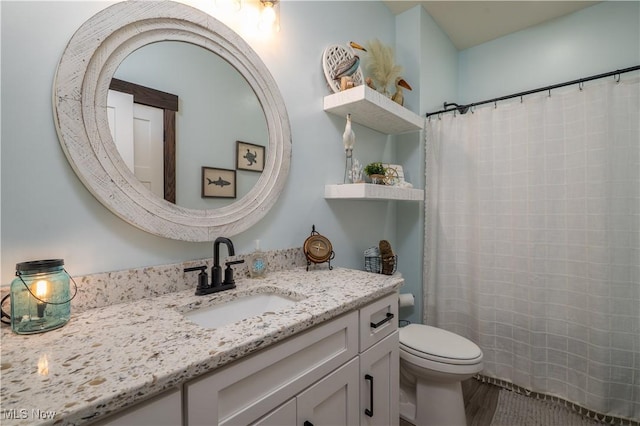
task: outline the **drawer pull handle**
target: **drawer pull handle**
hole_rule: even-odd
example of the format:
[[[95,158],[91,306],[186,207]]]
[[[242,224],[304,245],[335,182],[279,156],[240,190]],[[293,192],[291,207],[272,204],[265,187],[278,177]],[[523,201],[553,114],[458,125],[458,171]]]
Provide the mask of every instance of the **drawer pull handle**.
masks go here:
[[[365,380],[369,380],[370,382],[370,409],[365,408],[364,412],[367,416],[372,417],[373,417],[373,405],[374,395],[373,397],[374,387],[373,376],[366,374],[365,376]]]
[[[371,322],[370,325],[371,328],[377,328],[388,322],[392,319],[394,318],[394,314],[389,312],[387,312],[385,318],[377,323],[375,323]]]
[[[313,423],[309,422],[310,421],[305,421],[303,425],[306,426],[314,426]]]

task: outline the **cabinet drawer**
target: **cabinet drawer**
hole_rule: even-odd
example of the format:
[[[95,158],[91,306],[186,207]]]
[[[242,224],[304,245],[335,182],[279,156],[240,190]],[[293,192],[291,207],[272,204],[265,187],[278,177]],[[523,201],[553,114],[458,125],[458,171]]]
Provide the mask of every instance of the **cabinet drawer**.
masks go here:
[[[187,425],[212,424],[228,425],[249,424],[255,421],[355,356],[358,351],[358,312],[351,312],[258,352],[186,384],[184,389],[185,393]]]
[[[180,389],[174,388],[162,394],[128,408],[105,419],[102,419],[91,425],[96,426],[123,426],[138,425],[161,426],[163,425],[170,426],[182,425],[182,406],[181,393]]]
[[[396,292],[382,298],[360,309],[359,328],[359,351],[362,352],[398,329],[398,293]]]

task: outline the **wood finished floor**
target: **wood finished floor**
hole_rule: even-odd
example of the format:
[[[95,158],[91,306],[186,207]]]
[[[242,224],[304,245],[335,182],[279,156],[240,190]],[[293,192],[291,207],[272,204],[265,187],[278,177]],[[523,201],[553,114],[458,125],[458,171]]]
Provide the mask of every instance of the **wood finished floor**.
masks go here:
[[[489,426],[493,418],[497,406],[499,387],[488,383],[483,383],[478,380],[472,378],[462,382],[463,395],[465,404],[465,411],[467,419],[467,426]]]
[[[465,410],[467,421],[467,426],[489,426],[493,418],[497,406],[499,387],[490,384],[484,383],[472,378],[462,382],[462,387],[465,406]],[[401,419],[400,426],[410,426],[411,424]]]

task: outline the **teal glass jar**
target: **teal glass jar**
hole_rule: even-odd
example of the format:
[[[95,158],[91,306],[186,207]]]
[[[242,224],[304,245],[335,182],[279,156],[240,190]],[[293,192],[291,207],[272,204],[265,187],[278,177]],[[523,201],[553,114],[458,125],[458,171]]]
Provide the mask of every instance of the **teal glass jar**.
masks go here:
[[[28,334],[41,333],[61,327],[69,321],[71,314],[71,301],[77,292],[77,288],[74,281],[75,292],[72,297],[70,293],[70,277],[64,268],[64,261],[60,259],[43,260],[23,262],[16,264],[16,278],[12,281],[10,289],[11,313],[11,326],[14,333],[21,334]]]

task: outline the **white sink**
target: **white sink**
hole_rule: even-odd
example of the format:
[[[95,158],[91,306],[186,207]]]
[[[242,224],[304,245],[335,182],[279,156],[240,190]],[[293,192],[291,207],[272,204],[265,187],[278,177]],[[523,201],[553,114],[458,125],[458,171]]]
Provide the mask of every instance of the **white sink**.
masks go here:
[[[259,315],[268,312],[274,312],[293,305],[298,301],[279,294],[269,293],[259,293],[240,297],[231,301],[215,305],[194,310],[184,313],[186,318],[199,325],[206,328],[215,328],[247,318]]]

